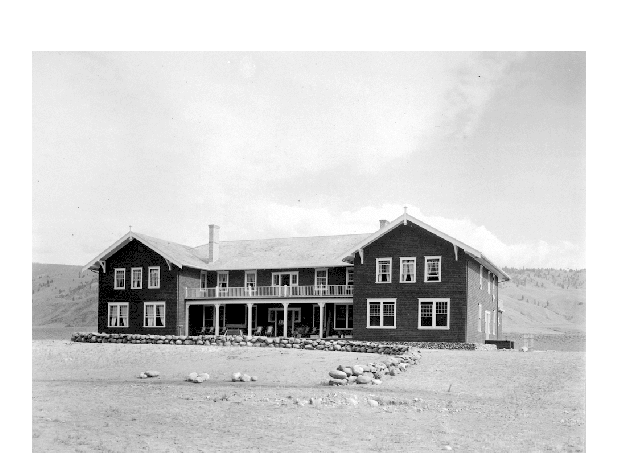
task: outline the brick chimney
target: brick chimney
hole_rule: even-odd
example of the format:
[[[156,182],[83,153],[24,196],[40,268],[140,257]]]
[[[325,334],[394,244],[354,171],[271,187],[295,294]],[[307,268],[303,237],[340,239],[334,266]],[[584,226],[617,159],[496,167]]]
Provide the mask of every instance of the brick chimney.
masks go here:
[[[382,229],[389,224],[388,220],[384,220],[384,219],[379,221],[380,223],[380,229]]]
[[[211,263],[217,261],[219,258],[219,233],[220,227],[216,225],[212,224],[209,227],[209,258]]]

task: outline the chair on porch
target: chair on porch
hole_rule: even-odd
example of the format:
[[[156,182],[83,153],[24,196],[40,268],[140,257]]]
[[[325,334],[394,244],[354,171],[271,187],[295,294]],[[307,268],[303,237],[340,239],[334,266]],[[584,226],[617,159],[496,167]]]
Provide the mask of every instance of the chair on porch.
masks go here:
[[[201,335],[214,335],[214,327],[202,327],[202,328],[199,333]]]
[[[267,326],[266,330],[265,331],[264,336],[272,337],[274,332],[274,330],[273,326]]]
[[[253,329],[252,334],[255,336],[261,336],[263,332],[263,327],[261,326],[257,326],[257,327]]]
[[[227,335],[228,329],[227,331],[227,327],[221,327],[219,333],[221,335]]]

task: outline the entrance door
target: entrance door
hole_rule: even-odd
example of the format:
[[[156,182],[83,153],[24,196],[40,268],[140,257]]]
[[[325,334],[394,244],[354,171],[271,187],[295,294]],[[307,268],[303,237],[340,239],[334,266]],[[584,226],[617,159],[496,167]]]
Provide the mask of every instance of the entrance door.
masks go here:
[[[491,315],[490,311],[485,311],[485,339],[488,340],[490,339],[491,329]]]
[[[268,324],[274,327],[274,336],[280,337],[284,336],[284,308],[270,308],[268,311]],[[288,321],[287,325],[288,331],[287,336],[292,337],[292,332],[299,324],[301,317],[301,308],[288,308]]]

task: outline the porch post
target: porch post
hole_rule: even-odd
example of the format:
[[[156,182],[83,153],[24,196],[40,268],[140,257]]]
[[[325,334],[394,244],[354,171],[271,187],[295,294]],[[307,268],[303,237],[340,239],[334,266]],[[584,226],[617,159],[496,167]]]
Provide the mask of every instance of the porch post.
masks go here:
[[[284,324],[283,328],[284,338],[287,338],[288,334],[288,329],[287,331],[288,325],[288,307],[289,303],[285,302],[286,303],[281,303],[283,304],[284,312]]]
[[[205,310],[206,306],[204,304],[202,307],[203,316],[202,319],[202,326],[203,330],[205,328],[206,320],[206,314]]]
[[[248,321],[247,319],[248,325],[248,337],[251,337],[252,335],[252,325],[253,327],[252,320],[252,312],[253,304],[251,303],[247,303],[248,313]]]
[[[320,322],[319,331],[319,339],[323,339],[324,318],[325,304],[324,302],[323,302],[318,303],[318,304],[320,308],[320,317],[319,324]]]
[[[185,322],[184,326],[185,328],[183,334],[185,335],[189,335],[189,303],[186,302],[185,313]]]
[[[213,304],[214,315],[215,315],[214,319],[215,327],[215,336],[219,336],[219,311],[220,303],[215,303],[217,304]]]

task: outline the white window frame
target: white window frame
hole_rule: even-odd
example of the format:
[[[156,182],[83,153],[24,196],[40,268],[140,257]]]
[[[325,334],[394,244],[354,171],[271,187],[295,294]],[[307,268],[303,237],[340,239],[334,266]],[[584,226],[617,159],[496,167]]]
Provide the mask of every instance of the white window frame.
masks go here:
[[[374,329],[396,329],[396,314],[397,302],[396,298],[368,298],[367,301],[367,328]],[[380,302],[380,325],[376,326],[370,326],[370,303]],[[388,326],[383,325],[384,319],[384,303],[394,303],[394,325]]]
[[[492,274],[490,270],[489,269],[488,274],[487,291],[490,296],[491,293],[491,276]]]
[[[442,274],[441,273],[442,268],[441,267],[442,261],[442,257],[440,256],[425,256],[424,282],[427,283],[440,283]],[[434,260],[436,259],[440,260],[439,261],[438,272],[438,280],[434,280],[430,281],[428,279],[428,264],[429,260]]]
[[[145,302],[143,310],[143,328],[165,328],[166,309],[166,305],[165,301],[154,301],[152,302]],[[163,325],[147,325],[147,306],[153,306],[155,315],[154,316],[154,323],[156,323],[157,313],[157,307],[163,305],[163,310],[162,321]]]
[[[400,257],[400,273],[399,277],[400,283],[415,283],[417,279],[417,262],[416,257]],[[413,280],[409,281],[404,280],[404,268],[403,270],[404,261],[413,261]]]
[[[274,307],[276,308],[268,308],[268,323],[276,323],[277,319],[279,312],[284,312],[284,308]],[[301,323],[301,308],[292,308],[288,307],[288,313],[291,313],[293,318],[293,323]],[[276,316],[276,310],[278,313]]]
[[[161,270],[159,266],[149,266],[148,269],[148,289],[159,289],[161,284]],[[156,270],[157,272],[157,277],[158,281],[156,285],[151,285],[151,272]]]
[[[354,284],[354,277],[355,279],[354,271],[354,267],[347,267],[346,270],[346,285],[349,286],[353,286]],[[351,279],[352,277],[353,279],[353,280]]]
[[[482,332],[482,307],[481,303],[478,303],[478,332]]]
[[[257,286],[257,270],[246,270],[244,276],[244,285],[245,289],[252,288],[252,290],[256,290]],[[254,285],[252,286],[248,286],[248,274],[253,274],[254,276]]]
[[[129,302],[108,302],[107,328],[128,328],[129,324]],[[120,309],[121,305],[127,307],[127,311],[126,324],[124,325],[111,325],[111,320],[110,322],[112,308],[116,306],[116,323],[118,324],[120,321]]]
[[[352,329],[353,310],[353,306],[354,305],[350,304],[334,303],[333,326],[333,330],[348,330]],[[336,310],[337,306],[346,306],[346,317],[345,322],[346,326],[341,328],[336,327]]]
[[[328,283],[328,269],[326,268],[316,268],[315,271],[315,275],[314,284],[315,288],[326,289],[327,289]],[[319,285],[318,282],[319,277],[318,276],[319,272],[325,272],[325,284],[323,285]]]
[[[207,271],[201,270],[200,275],[200,289],[206,289],[208,284]]]
[[[376,270],[375,279],[377,284],[387,284],[392,282],[392,258],[390,257],[386,257],[382,258],[377,258],[376,261]],[[379,266],[381,262],[385,262],[385,261],[389,262],[388,280],[386,281],[380,281],[380,275],[381,275]]]
[[[418,329],[423,330],[450,330],[450,298],[418,298]],[[436,310],[438,302],[447,302],[447,326],[438,326],[434,325],[428,326],[421,326],[421,307],[423,302],[433,302],[432,315],[432,323],[435,324],[436,322]]]
[[[114,289],[117,290],[124,290],[126,285],[126,279],[125,268],[115,268],[114,271]],[[118,286],[118,281],[117,274],[118,272],[122,272],[122,279],[123,285],[122,287]]]
[[[229,278],[229,272],[227,271],[217,271],[217,285],[218,289],[222,290],[226,290],[230,287]],[[224,281],[220,281],[220,275],[225,275],[226,280],[225,281],[226,286],[221,286],[221,284],[225,282]]]
[[[483,265],[480,265],[480,275],[479,280],[480,286],[479,284],[480,290],[482,290],[483,276],[483,272],[484,268]]]
[[[142,271],[143,273],[143,268],[141,267],[135,267],[131,268],[131,289],[142,289],[143,285],[143,276]],[[134,286],[134,272],[140,272],[139,285],[140,286]]]
[[[272,275],[272,286],[281,286],[282,276],[286,274],[290,275],[291,281],[291,287],[294,286],[299,286],[299,272],[297,271],[284,271],[280,272],[273,272]],[[295,282],[293,282],[293,276],[295,276]],[[276,277],[278,277],[278,282],[275,281]]]

